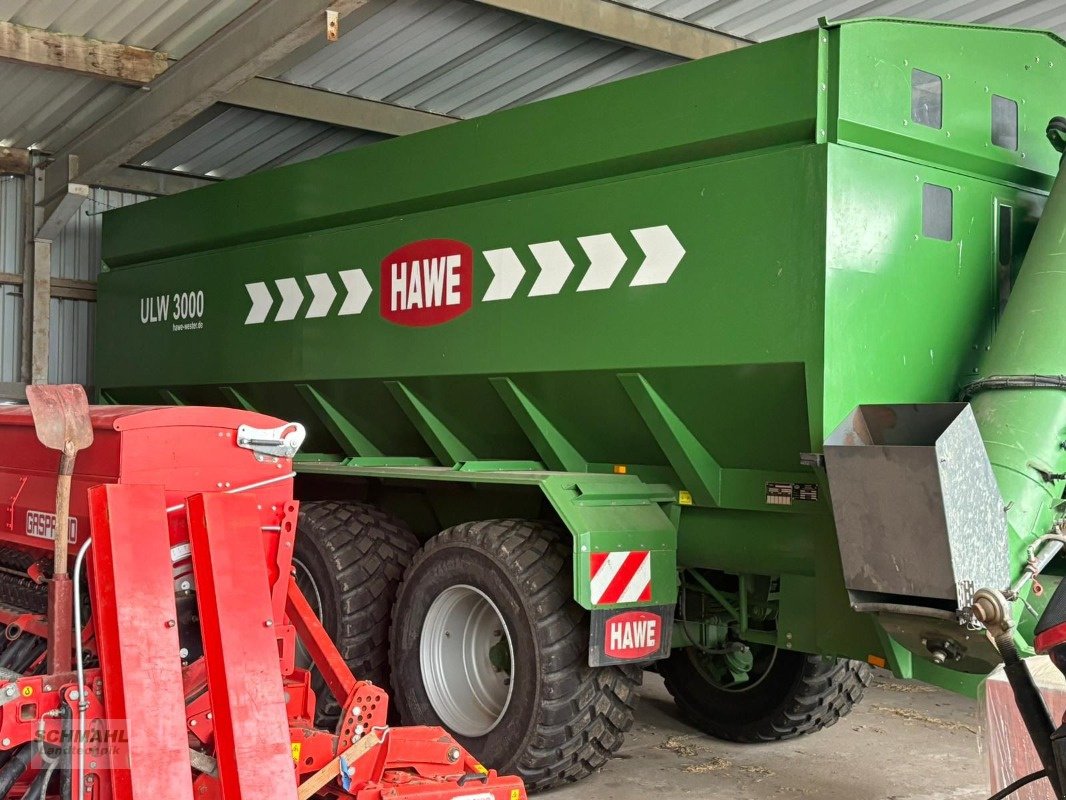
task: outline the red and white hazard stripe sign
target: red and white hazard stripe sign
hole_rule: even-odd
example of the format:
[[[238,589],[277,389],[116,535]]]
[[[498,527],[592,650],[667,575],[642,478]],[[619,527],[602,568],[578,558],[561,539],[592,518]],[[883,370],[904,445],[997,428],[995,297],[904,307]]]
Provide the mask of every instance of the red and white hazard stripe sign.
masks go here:
[[[592,553],[590,559],[591,601],[595,605],[650,601],[652,597],[651,576],[651,551],[614,551],[607,553]]]

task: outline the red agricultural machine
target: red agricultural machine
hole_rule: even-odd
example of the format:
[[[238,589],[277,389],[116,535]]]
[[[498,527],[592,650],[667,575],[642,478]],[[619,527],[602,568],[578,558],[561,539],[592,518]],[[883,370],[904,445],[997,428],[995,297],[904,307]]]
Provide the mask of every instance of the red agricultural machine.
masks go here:
[[[30,387],[30,405],[0,408],[0,750],[0,797],[28,800],[192,800],[305,800],[316,797],[368,800],[525,800],[523,782],[486,769],[440,727],[389,727],[387,691],[353,675],[291,577],[297,515],[291,459],[303,439],[302,427],[259,414],[229,409],[186,407],[105,407],[89,410],[81,387]],[[312,669],[316,669],[342,709],[336,730],[316,729]]]

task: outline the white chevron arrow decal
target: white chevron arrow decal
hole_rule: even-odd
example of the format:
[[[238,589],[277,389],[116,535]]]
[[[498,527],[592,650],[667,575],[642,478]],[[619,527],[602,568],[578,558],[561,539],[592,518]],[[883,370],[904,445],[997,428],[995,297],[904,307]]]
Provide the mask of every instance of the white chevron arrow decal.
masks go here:
[[[626,263],[627,257],[615,239],[610,233],[577,238],[578,242],[590,260],[590,265],[576,291],[587,291],[609,289]]]
[[[255,282],[244,285],[252,303],[251,307],[245,321],[245,325],[264,323],[273,304],[273,299],[266,284],[262,282]]]
[[[629,286],[638,286],[663,284],[668,281],[686,252],[668,225],[665,225],[645,228],[630,231],[645,254],[645,258]]]
[[[305,315],[306,318],[319,318],[327,316],[337,296],[336,290],[328,274],[324,273],[306,275],[307,281],[313,294],[313,299]]]
[[[528,245],[540,267],[541,271],[529,292],[529,296],[535,296],[554,295],[559,293],[574,267],[574,263],[558,240]]]
[[[353,269],[338,273],[347,291],[347,295],[339,311],[339,315],[352,315],[361,313],[372,293],[372,289],[362,269]]]
[[[283,278],[275,281],[275,285],[280,293],[282,301],[274,321],[288,321],[295,318],[304,300],[304,295],[295,278]]]
[[[510,299],[514,294],[518,286],[525,275],[525,269],[513,249],[505,248],[495,250],[485,251],[483,254],[493,273],[493,278],[482,300],[489,301]]]

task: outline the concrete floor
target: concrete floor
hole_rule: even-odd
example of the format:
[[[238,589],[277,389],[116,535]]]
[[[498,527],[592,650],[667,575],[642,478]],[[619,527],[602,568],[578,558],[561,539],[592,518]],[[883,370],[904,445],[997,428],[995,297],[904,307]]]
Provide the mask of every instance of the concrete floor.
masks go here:
[[[642,700],[633,729],[619,756],[590,778],[576,785],[538,795],[551,800],[674,800],[682,798],[727,798],[731,800],[801,800],[806,797],[828,800],[982,800],[989,795],[986,767],[978,749],[977,703],[927,686],[896,681],[887,674],[877,674],[864,700],[848,717],[822,732],[785,743],[762,745],[730,745],[704,736],[682,721],[659,676],[646,673]]]

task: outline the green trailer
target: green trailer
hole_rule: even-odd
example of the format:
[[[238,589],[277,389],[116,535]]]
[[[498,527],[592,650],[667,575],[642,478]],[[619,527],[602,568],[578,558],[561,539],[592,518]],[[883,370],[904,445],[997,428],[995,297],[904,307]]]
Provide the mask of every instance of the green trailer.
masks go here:
[[[1066,295],[1066,208],[1052,214],[1060,154],[1046,141],[1047,120],[1066,110],[1065,43],[1048,33],[887,20],[843,23],[478,119],[106,213],[98,304],[96,382],[104,402],[233,405],[304,423],[308,433],[298,468],[302,512],[297,579],[358,674],[392,686],[404,722],[443,724],[486,761],[539,789],[584,776],[617,750],[629,725],[641,668],[657,668],[685,715],[713,736],[749,742],[788,738],[835,723],[864,693],[869,663],[959,691],[972,691],[998,658],[971,606],[984,588],[1012,603],[1018,646],[1030,653],[1034,618],[1057,581],[1052,560],[1066,466],[1066,365],[1056,321]]]

